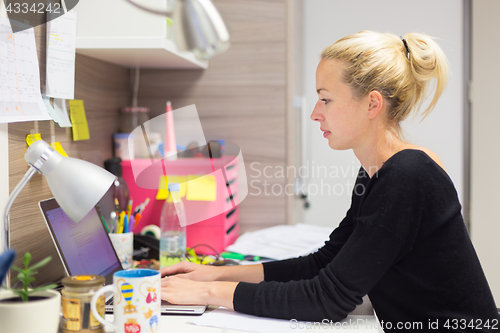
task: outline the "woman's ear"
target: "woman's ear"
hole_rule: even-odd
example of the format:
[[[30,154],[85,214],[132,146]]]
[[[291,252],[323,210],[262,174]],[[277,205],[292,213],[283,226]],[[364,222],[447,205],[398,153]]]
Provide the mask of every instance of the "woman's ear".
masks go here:
[[[368,94],[369,100],[368,115],[369,119],[374,119],[383,109],[385,105],[385,101],[382,95],[379,91],[375,90],[373,90]]]

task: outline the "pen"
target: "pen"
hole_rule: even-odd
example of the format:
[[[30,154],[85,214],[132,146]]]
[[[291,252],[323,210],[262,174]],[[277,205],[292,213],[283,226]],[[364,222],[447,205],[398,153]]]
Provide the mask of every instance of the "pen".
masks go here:
[[[133,232],[133,231],[135,227],[135,219],[133,215],[130,217],[129,224],[129,230],[127,231],[132,232]]]
[[[110,233],[110,230],[107,223],[106,222],[104,218],[101,214],[100,208],[96,205],[96,210],[102,221],[102,222],[104,225],[107,232],[108,233]]]
[[[123,226],[124,224],[123,233],[128,233],[129,231],[129,224],[128,215],[125,215],[124,217],[124,221]]]
[[[144,212],[143,211],[150,201],[150,197],[146,198],[146,200],[137,207],[134,213],[134,215],[140,213]]]
[[[143,216],[139,213],[138,212],[135,216],[135,222],[134,229],[136,228],[139,222],[142,217]]]
[[[265,257],[249,255],[245,255],[233,252],[222,252],[221,255],[224,259],[230,259],[243,260],[252,261],[269,260],[273,260],[273,259]]]
[[[110,213],[110,217],[112,222],[111,229],[111,233],[115,233],[117,229],[117,221],[118,221],[117,217],[117,213],[113,211],[113,212]]]
[[[107,233],[111,233],[110,232],[109,228],[103,216],[101,216],[101,219],[104,225],[107,232]]]

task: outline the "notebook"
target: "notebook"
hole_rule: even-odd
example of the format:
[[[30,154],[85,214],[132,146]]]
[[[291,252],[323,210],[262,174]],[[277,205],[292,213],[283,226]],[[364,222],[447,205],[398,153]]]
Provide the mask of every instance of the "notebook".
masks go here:
[[[123,269],[102,222],[99,214],[95,207],[79,223],[75,223],[67,216],[54,199],[48,199],[50,200],[40,201],[39,205],[52,238],[66,273],[68,276],[77,275],[99,275],[104,276],[107,284],[113,284],[113,273]],[[173,305],[162,300],[161,314],[202,314],[205,310],[207,306],[187,305]],[[112,294],[106,300],[106,312],[112,312]]]

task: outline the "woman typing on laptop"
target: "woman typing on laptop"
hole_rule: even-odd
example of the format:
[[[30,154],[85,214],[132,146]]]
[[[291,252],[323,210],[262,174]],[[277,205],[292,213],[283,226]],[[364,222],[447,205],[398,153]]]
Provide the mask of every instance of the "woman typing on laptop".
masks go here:
[[[338,321],[344,318],[368,295],[381,322],[421,322],[425,331],[430,322],[438,322],[439,330],[486,331],[500,325],[498,313],[489,287],[465,227],[456,191],[438,156],[428,149],[404,142],[399,123],[418,110],[425,97],[430,81],[436,80],[434,97],[422,115],[427,116],[435,106],[447,83],[447,63],[443,52],[431,37],[411,32],[403,37],[364,31],[341,39],[323,51],[316,73],[316,87],[319,98],[310,118],[320,123],[320,128],[330,147],[339,150],[352,149],[362,165],[353,190],[351,206],[343,220],[320,250],[306,257],[249,266],[211,267],[184,262],[162,270],[162,298],[172,303],[221,305],[237,311],[261,316],[312,321],[332,320]]]

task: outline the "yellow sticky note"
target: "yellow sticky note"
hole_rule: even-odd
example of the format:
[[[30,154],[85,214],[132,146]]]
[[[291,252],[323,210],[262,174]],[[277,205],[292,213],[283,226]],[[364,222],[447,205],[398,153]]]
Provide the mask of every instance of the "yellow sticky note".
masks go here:
[[[87,140],[91,137],[89,135],[89,130],[86,116],[84,106],[83,100],[69,100],[70,113],[70,117],[72,125],[73,139],[74,141]]]
[[[188,185],[186,197],[187,200],[200,201],[215,201],[217,195],[216,178],[212,175],[208,175],[204,176],[188,176]]]
[[[166,176],[161,176],[157,194],[156,196],[156,200],[164,200],[168,198],[168,196],[169,192],[166,184],[174,182],[180,183],[180,191],[179,193],[181,198],[185,196],[186,194],[186,183],[188,179],[186,176],[168,175]]]
[[[39,133],[34,133],[36,134],[31,134],[27,135],[26,140],[27,145],[30,146],[36,141],[41,140],[41,134]]]
[[[67,153],[64,150],[60,142],[53,142],[49,145],[53,148],[63,156],[68,157]]]

